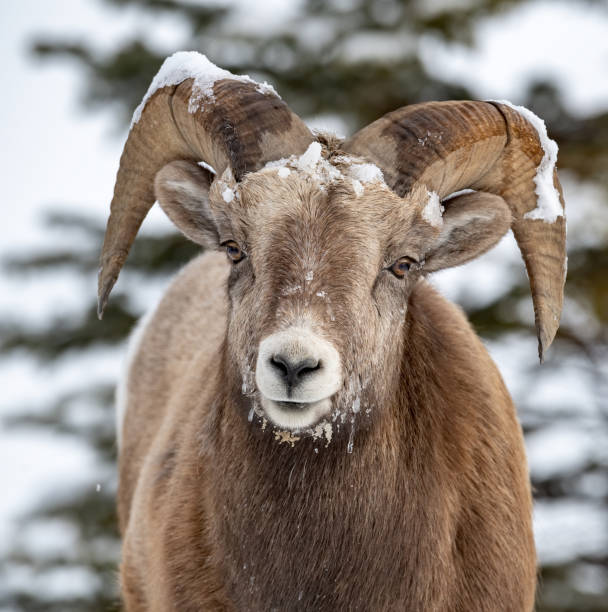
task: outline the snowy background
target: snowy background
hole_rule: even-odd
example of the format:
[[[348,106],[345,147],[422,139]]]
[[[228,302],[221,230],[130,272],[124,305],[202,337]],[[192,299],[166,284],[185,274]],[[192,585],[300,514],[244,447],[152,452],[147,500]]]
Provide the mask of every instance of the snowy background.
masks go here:
[[[570,270],[562,330],[542,368],[537,363],[531,301],[523,266],[511,234],[480,261],[437,275],[435,282],[445,294],[465,307],[497,363],[519,408],[536,495],[535,532],[543,572],[538,610],[608,610],[608,214],[606,164],[608,160],[608,4],[604,2],[440,0],[413,2],[338,0],[331,1],[203,3],[192,0],[11,0],[0,3],[0,46],[3,92],[0,102],[0,163],[3,191],[0,260],[0,610],[99,610],[115,608],[115,569],[120,552],[112,503],[116,485],[112,387],[121,368],[125,336],[133,322],[162,291],[175,268],[196,251],[181,240],[157,208],[149,216],[102,324],[95,320],[96,263],[128,120],[163,58],[178,49],[199,49],[221,66],[274,83],[282,97],[313,126],[329,128],[345,135],[397,106],[421,100],[465,97],[503,99],[528,105],[547,120],[550,134],[562,147],[558,161],[567,205]]]

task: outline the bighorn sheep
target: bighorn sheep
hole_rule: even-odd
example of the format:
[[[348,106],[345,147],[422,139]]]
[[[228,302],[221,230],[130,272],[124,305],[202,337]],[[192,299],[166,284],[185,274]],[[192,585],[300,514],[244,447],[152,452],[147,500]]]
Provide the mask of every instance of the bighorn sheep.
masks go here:
[[[137,111],[121,159],[102,254],[99,282],[100,316],[139,227],[156,199],[184,235],[211,250],[184,267],[140,333],[125,389],[126,413],[121,424],[119,514],[124,543],[121,576],[126,610],[332,610],[398,610],[516,611],[533,609],[536,567],[531,522],[531,495],[520,425],[501,376],[461,311],[438,295],[425,280],[425,274],[469,260],[488,250],[512,227],[526,264],[532,292],[541,359],[558,328],[565,275],[565,221],[552,144],[537,117],[502,102],[425,102],[391,112],[345,141],[313,134],[270,87],[219,69],[195,52],[169,57]]]

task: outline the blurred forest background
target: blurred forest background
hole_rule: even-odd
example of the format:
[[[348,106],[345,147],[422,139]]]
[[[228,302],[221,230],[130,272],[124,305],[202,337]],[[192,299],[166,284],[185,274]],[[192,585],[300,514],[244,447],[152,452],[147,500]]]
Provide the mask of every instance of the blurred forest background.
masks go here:
[[[0,513],[0,610],[57,611],[118,610],[116,572],[120,552],[114,509],[116,452],[113,409],[113,385],[129,329],[180,266],[198,250],[160,220],[144,226],[101,323],[95,316],[95,279],[104,228],[102,216],[86,210],[85,202],[99,199],[98,210],[109,211],[110,184],[104,193],[83,194],[83,204],[58,202],[49,192],[42,232],[53,237],[26,251],[1,251],[0,288],[9,303],[0,309],[0,385],[6,390],[0,405],[2,484],[13,497],[21,491],[29,501],[17,514]],[[435,281],[444,293],[462,305],[497,361],[516,402],[526,438],[535,495],[535,531],[540,554],[539,612],[608,611],[608,111],[608,104],[589,106],[579,100],[554,69],[530,77],[512,99],[543,117],[560,148],[558,163],[567,203],[569,269],[562,327],[544,365],[537,364],[532,309],[526,273],[511,236],[480,261],[440,275]],[[166,56],[177,50],[199,50],[224,69],[271,82],[295,112],[314,125],[349,134],[394,108],[421,101],[472,98],[492,89],[448,61],[454,48],[474,52],[482,24],[511,19],[533,3],[520,0],[441,0],[410,2],[391,0],[303,0],[276,8],[281,19],[257,19],[254,0],[243,14],[243,3],[184,0],[97,0],[119,21],[159,25],[171,34],[156,41],[143,24],[99,47],[88,35],[96,25],[39,31],[23,48],[44,66],[68,62],[82,84],[74,93],[88,114],[109,113],[114,117],[113,130],[98,142],[80,142],[82,164],[94,165],[105,146],[103,139],[123,143],[131,115]],[[50,307],[34,320],[20,304],[57,285],[72,295],[69,308]],[[72,461],[62,467],[33,450],[48,443],[49,430]],[[606,16],[606,2],[545,3],[548,11],[568,4]],[[43,462],[40,491],[24,476],[28,462]],[[529,23],[512,42],[521,54],[532,44]],[[596,79],[607,81],[608,55],[604,57],[605,70]],[[39,101],[42,108],[53,92],[45,90]],[[80,168],[64,169],[67,182]],[[8,393],[11,380],[23,390]],[[2,230],[10,243],[10,223]],[[36,441],[20,447],[14,445],[25,439]]]

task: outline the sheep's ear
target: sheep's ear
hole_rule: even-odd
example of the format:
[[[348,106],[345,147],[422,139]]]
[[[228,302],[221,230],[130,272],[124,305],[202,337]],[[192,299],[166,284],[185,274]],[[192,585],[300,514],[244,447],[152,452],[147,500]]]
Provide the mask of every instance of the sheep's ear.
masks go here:
[[[214,216],[209,204],[209,192],[214,176],[210,171],[201,167],[197,164],[185,161],[175,161],[164,166],[157,174],[155,180],[155,196],[163,210],[180,231],[191,240],[208,248],[217,248],[219,244],[219,234]]]
[[[483,192],[474,192],[452,198],[443,202],[445,209],[442,226],[439,234],[430,245],[425,256],[424,272],[429,272],[460,265],[481,255],[495,245],[510,228],[511,214],[506,202],[499,196]]]

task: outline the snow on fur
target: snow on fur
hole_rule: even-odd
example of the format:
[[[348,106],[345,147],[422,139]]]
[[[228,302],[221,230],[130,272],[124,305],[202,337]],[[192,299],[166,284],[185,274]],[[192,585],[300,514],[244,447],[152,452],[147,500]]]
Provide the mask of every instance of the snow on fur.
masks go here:
[[[530,122],[537,131],[544,155],[538,167],[534,181],[536,186],[535,191],[537,198],[537,207],[524,215],[524,219],[541,220],[547,223],[554,223],[558,217],[563,216],[563,209],[558,192],[553,184],[553,177],[558,151],[558,146],[556,142],[548,137],[546,126],[543,120],[531,111],[523,106],[517,106],[506,100],[493,100],[495,102],[509,106]]]
[[[298,169],[304,172],[310,172],[314,171],[321,158],[322,147],[320,143],[315,141],[309,145],[305,153],[300,156],[297,162]]]
[[[278,175],[282,178],[288,177],[292,169],[312,178],[321,186],[349,178],[356,197],[360,197],[364,191],[364,185],[368,183],[380,183],[385,185],[382,171],[375,165],[359,158],[343,155],[333,158],[333,162],[339,164],[338,168],[322,156],[323,149],[321,143],[313,141],[302,155],[292,155],[291,157],[270,161],[265,164],[265,169],[278,169]]]
[[[422,211],[422,218],[434,227],[441,227],[443,223],[443,219],[442,215],[444,211],[444,206],[441,205],[439,197],[437,193],[433,191],[428,192],[428,200]]]
[[[369,163],[357,163],[355,162],[350,166],[349,173],[351,177],[363,183],[380,182],[384,181],[383,173],[375,164]]]
[[[359,197],[363,194],[364,190],[364,188],[362,184],[359,180],[355,179],[352,179],[352,183],[353,189],[357,197]]]
[[[281,178],[287,178],[291,172],[290,168],[299,172],[312,178],[320,185],[328,184],[338,179],[343,178],[341,172],[322,156],[322,145],[317,140],[310,144],[305,152],[301,156],[293,155],[288,158],[284,158],[268,162],[264,165],[266,169],[278,169],[278,173]]]
[[[222,196],[223,200],[227,203],[229,203],[233,200],[235,196],[234,192],[230,187],[226,187],[222,192]]]

